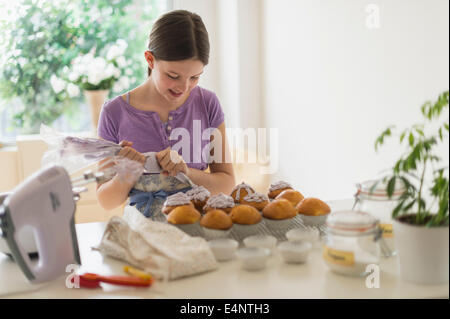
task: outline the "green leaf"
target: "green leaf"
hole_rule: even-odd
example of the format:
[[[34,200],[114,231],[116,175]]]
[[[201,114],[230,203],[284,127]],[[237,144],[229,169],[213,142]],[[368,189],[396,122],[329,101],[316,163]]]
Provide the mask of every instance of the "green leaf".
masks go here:
[[[404,200],[400,202],[394,209],[392,213],[392,218],[396,218],[402,209],[402,207],[405,202],[405,200]]]
[[[384,142],[384,138],[387,136],[391,136],[392,132],[391,129],[392,129],[396,126],[390,126],[385,130],[384,130],[376,140],[375,145],[375,150],[377,151],[379,146],[381,146]]]
[[[413,135],[412,132],[409,134],[409,145],[412,147],[414,144],[414,140],[415,140]]]
[[[394,167],[394,169],[393,169],[395,174],[396,174],[400,173],[400,171],[402,168],[403,160],[401,159],[397,161]]]
[[[449,131],[449,124],[448,123],[444,123],[444,126],[447,131]]]
[[[426,203],[424,199],[422,197],[419,202],[419,207],[420,205],[421,209],[425,209],[426,207]]]
[[[391,198],[394,192],[395,188],[396,180],[396,176],[393,176],[389,181],[387,187],[387,189],[388,197]]]
[[[429,109],[431,108],[431,103],[432,102],[429,101],[425,102],[421,108],[421,111],[424,116],[428,118]]]
[[[400,136],[400,143],[402,143],[406,135],[407,131],[406,131],[402,132],[402,134]]]
[[[416,202],[417,199],[413,199],[413,200],[410,201],[412,202],[408,202],[410,203],[406,205],[403,209],[403,211],[408,212],[409,210],[410,209],[411,209]]]
[[[425,136],[423,132],[424,131],[420,129],[416,129],[416,130],[420,135],[424,137]]]

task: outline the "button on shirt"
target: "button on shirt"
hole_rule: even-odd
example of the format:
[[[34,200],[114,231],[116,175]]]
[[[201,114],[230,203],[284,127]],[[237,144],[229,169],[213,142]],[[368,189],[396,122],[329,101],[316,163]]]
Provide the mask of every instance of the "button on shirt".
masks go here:
[[[133,142],[133,148],[142,153],[151,152],[158,152],[170,146],[172,149],[176,149],[183,158],[189,167],[205,170],[208,166],[208,161],[202,155],[202,151],[207,154],[204,150],[211,143],[208,138],[204,139],[203,132],[208,129],[216,128],[224,122],[224,115],[217,96],[212,92],[198,86],[193,89],[185,102],[175,110],[170,112],[167,123],[162,122],[157,112],[138,110],[118,96],[106,102],[103,107],[99,118],[98,131],[99,137],[116,143],[125,140]]]

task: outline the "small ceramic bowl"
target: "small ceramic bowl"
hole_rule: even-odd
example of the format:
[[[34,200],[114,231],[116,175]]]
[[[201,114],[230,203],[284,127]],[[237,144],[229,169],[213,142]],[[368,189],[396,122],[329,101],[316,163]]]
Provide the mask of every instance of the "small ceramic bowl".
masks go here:
[[[319,241],[320,237],[319,230],[315,228],[296,228],[289,230],[286,234],[287,239],[290,241],[307,241],[313,244]]]
[[[328,214],[326,215],[315,216],[311,216],[300,214],[298,215],[300,217],[304,224],[304,225],[309,226],[317,226],[324,225],[328,216]]]
[[[208,243],[217,261],[225,261],[233,259],[235,256],[236,249],[237,249],[239,244],[236,240],[225,238],[221,238],[219,239],[214,239],[209,241]]]
[[[270,254],[270,250],[266,248],[256,247],[245,247],[238,250],[236,254],[242,263],[242,268],[246,270],[250,270],[251,271],[264,269],[266,266],[267,259]]]
[[[277,241],[276,237],[269,235],[254,235],[252,236],[246,237],[243,241],[246,247],[258,247],[265,248],[269,249],[272,254],[273,249],[276,247]]]
[[[306,263],[308,255],[312,247],[312,243],[305,241],[286,241],[279,244],[278,247],[283,259],[287,263]]]
[[[270,219],[263,217],[264,222],[269,229],[277,230],[284,229],[288,228],[290,226],[294,219],[294,218],[295,217],[286,219],[278,220]]]

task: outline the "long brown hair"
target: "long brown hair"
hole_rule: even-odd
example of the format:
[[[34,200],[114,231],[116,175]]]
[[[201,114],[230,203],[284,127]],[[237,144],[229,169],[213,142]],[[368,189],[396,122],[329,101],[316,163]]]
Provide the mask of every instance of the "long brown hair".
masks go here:
[[[184,10],[174,10],[163,15],[155,22],[150,33],[148,49],[154,56],[156,60],[173,61],[177,61],[189,59],[199,59],[204,65],[208,65],[210,47],[208,33],[204,24],[200,16],[194,13]],[[148,77],[151,73],[151,69],[148,67]]]

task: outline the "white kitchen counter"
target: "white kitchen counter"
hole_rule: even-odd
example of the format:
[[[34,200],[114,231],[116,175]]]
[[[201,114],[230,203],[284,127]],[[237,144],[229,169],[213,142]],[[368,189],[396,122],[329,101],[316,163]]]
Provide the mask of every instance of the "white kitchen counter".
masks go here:
[[[103,288],[94,289],[78,288],[66,288],[65,275],[51,282],[39,285],[29,284],[17,265],[6,256],[0,253],[0,298],[7,298],[197,298],[201,299],[230,298],[296,298],[445,298],[449,297],[449,283],[438,285],[418,285],[405,282],[400,279],[396,257],[382,258],[380,265],[380,288],[366,288],[366,278],[345,277],[329,271],[322,258],[321,246],[317,244],[310,255],[307,263],[297,265],[284,263],[277,251],[269,258],[266,268],[262,271],[252,272],[242,270],[238,260],[219,263],[219,269],[210,272],[165,283],[157,282],[150,288],[133,288],[101,284]],[[126,263],[103,256],[97,251],[93,251],[90,247],[98,245],[107,223],[88,223],[76,225],[82,263],[78,273],[92,272],[104,275],[125,275],[121,269]],[[329,203],[333,210],[348,208],[352,201],[330,201]]]

